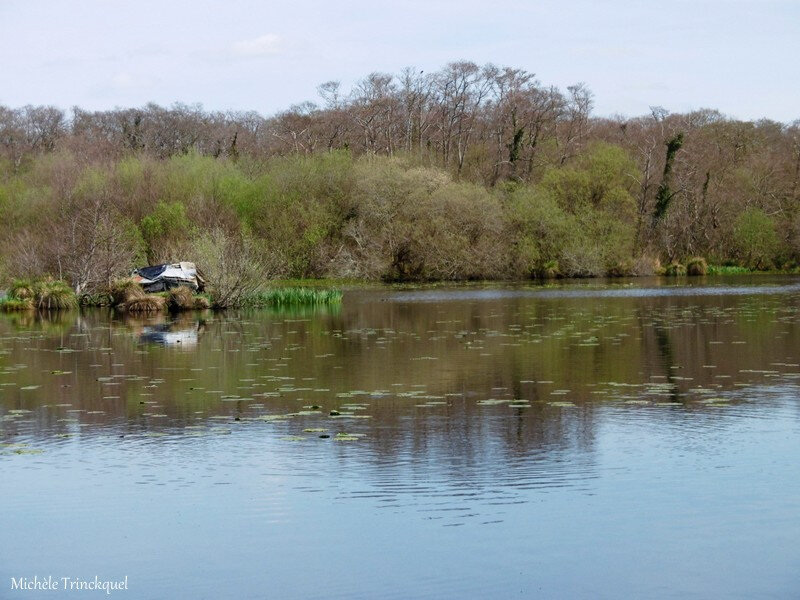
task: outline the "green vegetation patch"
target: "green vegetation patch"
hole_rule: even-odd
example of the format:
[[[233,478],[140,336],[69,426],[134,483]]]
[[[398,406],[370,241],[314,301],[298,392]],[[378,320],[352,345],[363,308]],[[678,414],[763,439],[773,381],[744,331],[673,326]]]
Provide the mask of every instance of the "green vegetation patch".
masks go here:
[[[255,292],[243,298],[242,302],[243,306],[252,308],[273,306],[282,307],[317,305],[331,305],[340,304],[342,299],[342,292],[337,289],[322,289],[302,287],[288,287],[286,288],[277,288]]]

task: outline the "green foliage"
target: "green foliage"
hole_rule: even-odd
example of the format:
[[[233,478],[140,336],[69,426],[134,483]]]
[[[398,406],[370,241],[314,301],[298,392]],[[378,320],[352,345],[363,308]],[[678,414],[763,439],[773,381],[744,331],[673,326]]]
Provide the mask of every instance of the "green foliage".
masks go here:
[[[9,297],[19,300],[33,300],[34,296],[34,283],[29,280],[23,279],[18,279],[13,282],[9,291]]]
[[[146,174],[143,160],[138,157],[126,157],[119,161],[116,166],[116,176],[122,192],[128,195],[132,195],[137,192]]]
[[[551,260],[544,263],[541,267],[537,273],[537,275],[543,278],[548,279],[552,279],[561,276],[561,273],[558,262],[554,260]]]
[[[243,298],[242,305],[246,307],[258,307],[273,306],[280,307],[324,305],[339,304],[342,298],[342,291],[334,289],[321,289],[304,287],[300,288],[293,287],[291,288],[276,288],[255,292]]]
[[[779,248],[779,240],[773,219],[762,210],[757,208],[749,208],[738,216],[734,223],[733,234],[734,245],[742,265],[752,269],[766,269],[772,266],[775,257]]]
[[[195,229],[195,225],[188,215],[186,207],[182,202],[176,201],[171,203],[159,202],[154,211],[142,219],[139,226],[143,240],[146,246],[147,257],[149,262],[156,262],[156,257],[167,259],[164,255],[164,249],[167,248],[177,240],[183,240],[192,235]]]
[[[218,177],[228,169],[229,163],[217,160],[209,156],[203,156],[195,152],[191,152],[187,154],[174,155],[161,164],[161,175],[163,194],[162,199],[167,203],[180,203],[190,207],[195,201],[208,195]]]
[[[409,166],[402,160],[363,159],[357,164],[353,194],[353,217],[347,221],[342,231],[344,239],[333,262],[337,274],[353,277],[390,280],[475,279],[502,275],[507,269],[507,237],[500,198],[475,184],[457,183],[440,170]]]
[[[206,295],[202,294],[194,295],[193,302],[193,309],[198,310],[204,310],[208,309],[212,307],[212,302],[210,298]]]
[[[235,197],[236,211],[255,237],[262,240],[265,247],[279,249],[280,259],[284,264],[285,274],[292,277],[321,276],[324,272],[321,266],[330,250],[341,242],[341,231],[354,212],[351,190],[354,164],[348,153],[337,152],[307,157],[285,157],[270,161],[262,175],[255,179],[246,194]]]
[[[528,186],[517,187],[510,194],[507,205],[509,219],[517,232],[516,254],[519,269],[530,276],[553,276],[553,269],[547,267],[548,263],[557,263],[557,273],[568,276],[598,276],[617,270],[632,257],[635,216],[635,201],[631,193],[630,173],[634,167],[629,157],[619,148],[599,143],[579,157],[574,167],[546,170],[541,184],[535,188]]]
[[[79,200],[84,200],[101,197],[109,192],[110,181],[108,172],[100,167],[90,167],[81,172],[74,189],[74,194]]]
[[[738,266],[739,265],[708,265],[708,275],[733,275],[748,274],[752,272],[750,268]]]
[[[469,149],[458,181],[423,152],[392,157],[336,151],[265,157],[245,150],[241,139],[237,160],[191,152],[159,158],[142,153],[116,160],[93,160],[67,151],[43,152],[18,169],[0,161],[0,282],[7,283],[13,276],[38,278],[55,273],[81,292],[82,302],[123,304],[132,298],[117,299],[107,285],[144,263],[191,260],[207,273],[214,305],[234,305],[268,279],[336,277],[358,280],[414,281],[651,274],[659,258],[703,253],[717,262],[734,261],[748,269],[797,264],[800,233],[795,214],[774,205],[781,193],[762,184],[770,173],[768,166],[742,161],[723,174],[703,165],[697,182],[687,178],[674,159],[684,140],[678,135],[669,140],[660,188],[642,192],[642,171],[623,147],[590,141],[573,157],[548,136],[537,145],[538,160],[531,164],[530,132],[517,125],[508,131],[498,156],[510,156],[517,165],[488,171],[484,162],[494,159],[479,144]],[[636,225],[653,211],[661,214],[646,257],[635,254]],[[673,198],[672,180],[695,190]],[[706,196],[723,193],[732,198],[730,207]],[[497,181],[496,188],[470,182],[469,178]],[[739,210],[746,203],[755,208]]]

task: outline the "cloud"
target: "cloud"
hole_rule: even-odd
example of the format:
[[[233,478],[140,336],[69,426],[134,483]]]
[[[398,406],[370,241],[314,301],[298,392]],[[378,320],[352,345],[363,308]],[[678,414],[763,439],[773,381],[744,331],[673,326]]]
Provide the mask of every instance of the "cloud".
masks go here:
[[[270,33],[252,39],[235,42],[231,47],[235,55],[250,57],[272,55],[278,53],[280,49],[281,38],[278,35]]]

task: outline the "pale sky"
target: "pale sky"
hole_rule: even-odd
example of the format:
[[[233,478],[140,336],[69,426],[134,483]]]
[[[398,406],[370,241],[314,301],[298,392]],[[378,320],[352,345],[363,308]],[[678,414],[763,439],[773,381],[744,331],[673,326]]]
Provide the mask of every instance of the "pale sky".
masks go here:
[[[90,109],[139,106],[151,101],[164,105],[180,102],[202,104],[207,110],[248,109],[268,115],[304,100],[317,100],[316,85],[337,79],[346,87],[372,71],[397,73],[407,65],[431,72],[456,59],[510,66],[532,71],[542,83],[563,87],[584,81],[595,94],[595,115],[641,115],[655,104],[676,112],[708,107],[745,120],[765,117],[786,122],[800,118],[800,0],[496,0],[285,0],[281,1],[227,0],[0,0],[0,105],[51,104],[65,108],[75,105]]]

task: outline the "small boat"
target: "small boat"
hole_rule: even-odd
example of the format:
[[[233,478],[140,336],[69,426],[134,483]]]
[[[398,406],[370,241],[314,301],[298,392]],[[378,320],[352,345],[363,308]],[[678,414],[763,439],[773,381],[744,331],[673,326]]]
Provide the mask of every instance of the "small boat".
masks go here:
[[[188,262],[171,263],[143,267],[133,271],[132,278],[140,284],[146,293],[165,291],[180,286],[188,287],[195,292],[203,292],[206,282],[194,263]]]

